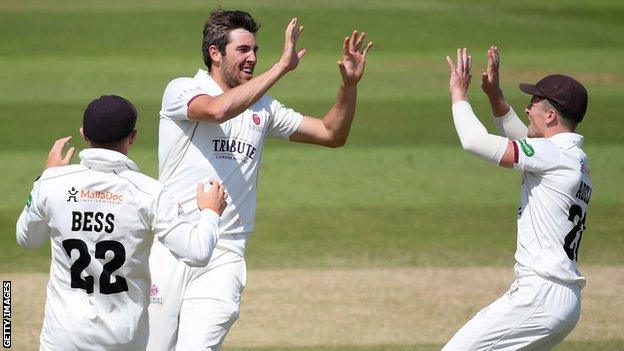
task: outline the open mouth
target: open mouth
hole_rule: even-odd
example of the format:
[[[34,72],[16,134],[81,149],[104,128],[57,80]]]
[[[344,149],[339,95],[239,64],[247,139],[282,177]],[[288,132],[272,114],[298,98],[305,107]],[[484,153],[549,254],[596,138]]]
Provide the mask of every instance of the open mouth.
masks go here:
[[[253,76],[253,69],[254,71],[253,67],[244,67],[242,70],[242,72],[251,76],[252,74]]]

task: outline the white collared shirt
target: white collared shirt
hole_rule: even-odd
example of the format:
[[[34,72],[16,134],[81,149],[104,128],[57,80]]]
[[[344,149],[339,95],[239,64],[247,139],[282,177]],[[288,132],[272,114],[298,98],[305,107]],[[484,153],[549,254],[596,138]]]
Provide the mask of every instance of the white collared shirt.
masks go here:
[[[150,278],[148,259],[154,235],[179,259],[193,265],[206,265],[216,244],[219,216],[212,210],[203,210],[197,228],[179,218],[177,204],[163,190],[163,186],[157,181],[138,172],[136,165],[124,155],[115,151],[103,149],[87,149],[80,152],[81,164],[47,169],[35,183],[26,205],[19,218],[16,228],[17,241],[24,248],[35,249],[51,239],[52,258],[41,341],[43,349],[81,350],[126,349],[145,349],[148,331],[147,308],[149,301]]]
[[[583,136],[572,133],[560,133],[548,138],[530,138],[513,141],[519,156],[514,168],[523,171],[520,202],[517,218],[517,230],[516,271],[518,275],[536,274],[548,278],[553,278],[584,287],[585,279],[577,269],[577,263],[582,234],[585,227],[585,219],[591,194],[592,185],[587,157],[582,148]]]
[[[186,216],[191,220],[197,217],[196,207],[192,201],[198,182],[207,184],[212,178],[224,184],[229,196],[227,207],[221,217],[219,244],[237,252],[243,254],[247,237],[253,230],[256,206],[256,190],[260,163],[264,141],[267,136],[287,139],[299,126],[303,119],[302,115],[266,95],[238,116],[220,124],[205,121],[201,122],[189,120],[187,115],[188,105],[192,99],[200,95],[218,96],[224,92],[205,70],[199,70],[193,78],[184,77],[175,79],[169,83],[165,90],[160,113],[159,136],[159,179],[176,198]]]

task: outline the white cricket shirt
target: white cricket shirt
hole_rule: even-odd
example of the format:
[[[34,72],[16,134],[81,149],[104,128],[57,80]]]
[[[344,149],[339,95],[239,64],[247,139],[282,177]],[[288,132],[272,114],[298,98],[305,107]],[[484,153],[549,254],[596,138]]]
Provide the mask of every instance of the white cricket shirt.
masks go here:
[[[163,97],[159,128],[159,180],[176,196],[176,200],[180,203],[182,212],[191,220],[197,218],[197,207],[193,199],[197,183],[215,179],[223,183],[229,196],[227,206],[221,218],[219,245],[243,254],[247,237],[252,232],[255,218],[257,180],[264,141],[267,136],[287,139],[299,126],[303,119],[303,115],[283,106],[280,102],[266,95],[241,114],[221,124],[204,121],[200,122],[189,120],[187,114],[188,106],[192,99],[200,95],[218,96],[224,92],[205,70],[199,70],[193,78],[177,78],[170,82],[166,88]]]
[[[176,257],[193,265],[207,265],[217,240],[218,215],[212,210],[201,210],[200,226],[195,227],[179,218],[177,204],[163,190],[163,186],[157,181],[138,172],[136,165],[123,154],[106,149],[87,149],[80,152],[81,164],[47,169],[36,183],[27,203],[17,222],[16,233],[18,243],[25,248],[36,248],[51,239],[51,263],[43,327],[40,340],[42,350],[140,350],[146,348],[148,333],[147,307],[149,303],[150,275],[147,258],[155,235]]]
[[[537,274],[543,277],[557,279],[583,287],[586,281],[577,268],[577,263],[583,230],[592,188],[590,173],[587,157],[582,148],[583,136],[572,133],[561,133],[548,138],[530,138],[513,141],[518,156],[514,168],[524,171],[521,183],[520,205],[517,217],[517,229],[516,272],[519,276]]]

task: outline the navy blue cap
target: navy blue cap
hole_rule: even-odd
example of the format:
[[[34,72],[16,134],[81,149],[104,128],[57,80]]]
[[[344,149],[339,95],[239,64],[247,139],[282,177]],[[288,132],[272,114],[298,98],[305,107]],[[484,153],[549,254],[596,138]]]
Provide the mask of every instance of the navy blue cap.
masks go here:
[[[138,114],[136,109],[131,102],[121,97],[114,95],[103,95],[89,104],[84,112],[83,119],[83,130],[85,137],[91,141],[99,143],[111,143],[119,141],[127,137],[135,129],[136,121]]]

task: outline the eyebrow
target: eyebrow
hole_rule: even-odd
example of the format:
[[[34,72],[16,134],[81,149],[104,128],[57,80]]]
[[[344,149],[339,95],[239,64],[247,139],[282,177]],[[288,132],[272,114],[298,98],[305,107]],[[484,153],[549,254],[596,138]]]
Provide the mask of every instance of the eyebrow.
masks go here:
[[[237,49],[244,48],[251,48],[251,46],[249,45],[242,44],[244,45],[240,45],[236,47]],[[258,50],[260,46],[256,45],[252,47],[254,48],[252,49]]]

